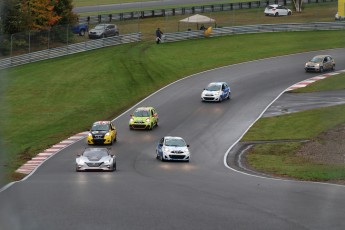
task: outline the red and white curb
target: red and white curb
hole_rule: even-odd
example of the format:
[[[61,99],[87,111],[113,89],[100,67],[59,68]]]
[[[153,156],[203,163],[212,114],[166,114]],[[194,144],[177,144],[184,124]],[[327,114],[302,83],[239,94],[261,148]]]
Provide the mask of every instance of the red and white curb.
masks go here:
[[[332,76],[337,75],[341,73],[345,73],[345,70],[340,70],[335,72],[323,74],[315,77],[310,78],[295,84],[289,87],[286,91],[291,91],[296,89],[305,87],[310,84],[315,82]]]
[[[23,174],[29,174],[39,166],[46,160],[50,157],[57,153],[61,150],[74,143],[86,137],[88,133],[89,132],[82,132],[68,138],[69,139],[64,140],[57,144],[49,148],[38,154],[19,168],[15,171]]]

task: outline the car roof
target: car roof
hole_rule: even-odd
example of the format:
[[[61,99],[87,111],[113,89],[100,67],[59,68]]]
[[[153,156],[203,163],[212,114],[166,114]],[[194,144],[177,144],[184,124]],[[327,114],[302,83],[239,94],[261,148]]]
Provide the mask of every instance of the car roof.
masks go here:
[[[164,139],[180,139],[185,140],[181,137],[173,136],[165,136]]]
[[[115,24],[111,24],[102,23],[97,25],[100,25],[105,26],[109,25],[113,25]]]
[[[330,56],[331,55],[318,55],[314,56],[314,58],[322,58]]]
[[[214,84],[216,85],[227,84],[226,82],[212,82],[210,83],[209,84],[209,85]]]
[[[272,4],[268,6],[274,7],[283,6],[279,4]]]

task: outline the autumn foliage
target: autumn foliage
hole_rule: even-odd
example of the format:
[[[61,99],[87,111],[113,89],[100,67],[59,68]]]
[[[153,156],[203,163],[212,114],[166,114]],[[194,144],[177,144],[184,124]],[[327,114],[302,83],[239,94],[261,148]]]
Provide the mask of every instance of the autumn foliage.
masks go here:
[[[31,30],[46,30],[57,23],[57,21],[62,17],[55,13],[54,8],[53,1],[49,0],[23,0],[21,4],[21,10],[25,19],[27,26]],[[60,0],[55,0],[55,2],[59,1]]]

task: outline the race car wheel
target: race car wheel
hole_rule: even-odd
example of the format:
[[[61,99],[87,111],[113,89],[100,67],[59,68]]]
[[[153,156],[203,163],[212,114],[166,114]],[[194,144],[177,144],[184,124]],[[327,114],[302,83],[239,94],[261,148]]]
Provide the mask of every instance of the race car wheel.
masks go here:
[[[85,34],[85,29],[81,29],[79,33],[79,36],[84,36]]]
[[[278,12],[276,13],[275,14],[274,16],[276,17],[279,16]]]
[[[230,93],[229,91],[227,98],[229,100],[231,98]]]
[[[76,166],[76,172],[80,172],[80,169],[79,171],[78,166]]]
[[[321,68],[320,66],[320,73],[322,73],[324,71],[322,66]]]
[[[116,161],[113,165],[113,170],[111,171],[116,171]]]

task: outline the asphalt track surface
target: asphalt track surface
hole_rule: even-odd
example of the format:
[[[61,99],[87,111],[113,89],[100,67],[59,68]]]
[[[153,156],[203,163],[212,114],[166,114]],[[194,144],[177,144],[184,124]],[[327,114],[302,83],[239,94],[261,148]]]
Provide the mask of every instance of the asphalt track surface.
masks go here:
[[[114,122],[119,132],[118,141],[111,149],[117,156],[118,171],[114,172],[75,172],[75,156],[87,146],[85,140],[77,142],[50,158],[31,175],[24,180],[14,184],[0,193],[0,230],[33,229],[174,229],[298,229],[345,229],[345,187],[339,185],[272,179],[241,173],[226,166],[227,152],[262,113],[284,90],[293,84],[316,75],[318,73],[305,73],[303,69],[305,61],[316,54],[325,53],[333,55],[337,62],[336,69],[345,69],[345,49],[335,49],[319,52],[312,52],[266,59],[234,65],[196,74],[168,86],[140,102],[135,107],[146,105],[153,106],[157,109],[160,117],[159,127],[151,131],[129,131],[128,120],[133,108],[116,118]],[[155,158],[155,147],[159,139],[166,135],[181,136],[190,144],[191,156],[191,163],[161,162]],[[211,81],[226,81],[231,84],[233,95],[232,100],[216,103],[201,103],[200,92]]]
[[[77,13],[94,12],[100,11],[119,10],[137,9],[154,7],[161,6],[165,8],[169,7],[170,6],[183,5],[196,3],[194,4],[206,4],[204,5],[212,4],[212,2],[218,2],[219,4],[219,0],[165,0],[160,0],[154,1],[142,2],[138,0],[138,2],[132,3],[123,3],[119,4],[101,5],[93,6],[75,7],[73,12]]]
[[[267,109],[263,115],[263,117],[269,117],[286,114],[317,108],[343,104],[345,103],[345,88],[340,90],[324,91],[319,92],[303,93],[285,93]]]

